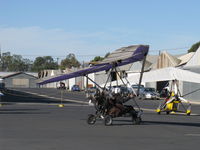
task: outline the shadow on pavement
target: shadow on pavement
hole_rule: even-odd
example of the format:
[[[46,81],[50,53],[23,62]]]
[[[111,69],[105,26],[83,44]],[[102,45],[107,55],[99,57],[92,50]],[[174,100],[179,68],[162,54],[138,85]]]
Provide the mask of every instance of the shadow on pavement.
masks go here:
[[[196,123],[190,122],[192,123],[184,122],[175,122],[159,121],[142,121],[141,124],[137,125],[134,125],[131,119],[127,120],[129,119],[123,120],[117,119],[113,119],[113,124],[110,126],[139,126],[143,125],[141,126],[146,125],[144,126],[151,125],[166,125],[179,126],[194,127],[200,127],[200,123]],[[98,118],[97,123],[97,124],[101,124],[104,125],[103,120],[99,120]],[[82,120],[84,120],[83,118]]]
[[[0,109],[0,114],[50,114],[50,112],[40,112],[39,109]]]
[[[141,124],[148,125],[167,125],[180,126],[195,127],[200,127],[200,123],[196,123],[190,122],[192,123],[184,122],[174,122],[160,121],[143,121],[143,123]]]
[[[1,98],[1,102],[6,103],[6,102],[9,103],[58,103],[59,105],[60,101],[61,100],[57,100],[43,97],[31,94],[28,94],[23,92],[11,90],[7,90],[5,91],[4,92],[4,96]],[[63,103],[68,104],[68,103],[72,103],[73,102],[69,102],[63,101]]]

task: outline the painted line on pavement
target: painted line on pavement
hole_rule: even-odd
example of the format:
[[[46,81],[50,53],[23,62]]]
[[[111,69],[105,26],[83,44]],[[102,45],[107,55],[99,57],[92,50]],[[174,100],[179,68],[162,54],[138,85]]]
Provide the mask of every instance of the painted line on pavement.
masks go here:
[[[200,137],[200,133],[195,133],[193,134],[185,134],[185,136],[191,136],[196,137]]]
[[[141,108],[142,110],[152,112],[156,112],[156,109],[153,109]],[[185,113],[177,112],[173,113],[170,113],[170,115],[178,114],[183,115],[187,115]],[[190,116],[198,116],[200,114],[191,113]]]

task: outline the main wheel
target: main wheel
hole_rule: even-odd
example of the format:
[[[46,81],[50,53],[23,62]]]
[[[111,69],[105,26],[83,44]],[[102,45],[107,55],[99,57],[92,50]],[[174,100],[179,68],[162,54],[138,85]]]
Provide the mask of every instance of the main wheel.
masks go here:
[[[90,126],[91,125],[95,124],[96,121],[96,117],[92,114],[91,114],[89,115],[88,116],[87,122]]]
[[[132,117],[133,124],[138,125],[140,124],[142,120],[141,117]]]
[[[188,117],[189,115],[190,117],[191,113],[186,113]]]
[[[107,126],[112,125],[112,121],[113,121],[111,116],[110,115],[106,115],[108,116],[105,116],[104,120],[104,124]]]

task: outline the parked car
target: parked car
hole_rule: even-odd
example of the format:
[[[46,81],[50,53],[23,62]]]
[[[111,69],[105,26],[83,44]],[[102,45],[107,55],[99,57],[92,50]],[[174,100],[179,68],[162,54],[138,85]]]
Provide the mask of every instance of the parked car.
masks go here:
[[[6,89],[5,88],[5,83],[0,83],[0,90]]]
[[[86,94],[86,98],[89,98],[89,100],[92,96],[93,98],[96,93],[97,89],[96,87],[88,87],[90,88],[86,89],[85,94]]]
[[[113,94],[120,94],[122,98],[123,96],[124,100],[123,101],[129,100],[127,98],[134,95],[132,95],[133,92],[131,88],[127,87],[122,85],[123,86],[112,86],[110,89]]]
[[[145,87],[143,93],[143,98],[146,99],[160,99],[160,94],[157,92],[156,92],[155,88],[147,87]]]
[[[144,85],[140,85],[139,95],[141,96],[143,94],[144,90]],[[139,85],[132,85],[132,88],[137,95],[137,93]]]
[[[79,85],[73,85],[71,89],[71,91],[80,91],[80,89]]]

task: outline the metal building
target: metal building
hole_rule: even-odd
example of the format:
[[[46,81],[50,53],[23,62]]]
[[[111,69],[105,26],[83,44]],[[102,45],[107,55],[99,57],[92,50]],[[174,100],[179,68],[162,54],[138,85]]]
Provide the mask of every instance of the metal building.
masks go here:
[[[199,101],[200,99],[200,84],[196,83],[194,83],[184,82],[183,85],[183,94],[186,94],[186,98],[191,99],[189,100]],[[199,73],[200,75],[200,46],[191,58],[183,68],[183,69],[197,73]]]
[[[27,73],[21,72],[16,72],[18,73],[14,73],[7,76],[5,76],[2,78],[6,88],[36,88],[37,86],[36,82],[37,78],[37,77]]]

